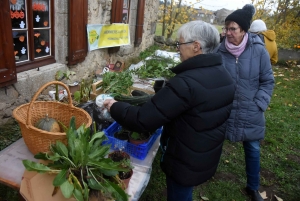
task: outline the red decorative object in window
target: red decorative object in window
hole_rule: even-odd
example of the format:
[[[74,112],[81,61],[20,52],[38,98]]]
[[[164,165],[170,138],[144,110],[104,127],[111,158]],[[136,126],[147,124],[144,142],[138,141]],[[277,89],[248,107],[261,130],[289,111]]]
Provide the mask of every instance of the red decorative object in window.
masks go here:
[[[35,33],[34,36],[38,38],[40,35],[40,33]]]
[[[42,3],[33,3],[33,6],[32,7],[34,11],[46,11],[46,5]]]
[[[17,11],[16,12],[15,10],[14,15],[17,20],[20,16],[19,12]]]
[[[10,0],[11,4],[15,5],[17,2],[17,0]]]
[[[19,41],[21,42],[24,42],[25,37],[22,35],[19,37]]]
[[[24,17],[24,13],[25,12],[21,11],[18,13],[20,14],[20,18],[23,19]]]

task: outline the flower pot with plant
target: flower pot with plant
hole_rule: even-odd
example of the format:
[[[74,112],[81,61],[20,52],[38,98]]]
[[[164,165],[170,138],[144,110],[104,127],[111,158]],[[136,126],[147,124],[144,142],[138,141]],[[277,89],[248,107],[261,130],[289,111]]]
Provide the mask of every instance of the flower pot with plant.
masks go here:
[[[117,139],[121,140],[128,141],[129,137],[129,133],[130,134],[133,132],[126,129],[122,128],[120,130],[114,133],[114,137]]]
[[[140,144],[147,143],[149,140],[151,136],[151,132],[140,132],[142,133],[137,132],[133,132],[129,134],[129,142],[132,144],[138,145]]]
[[[112,152],[108,155],[108,158],[111,158],[113,161],[118,162],[122,161],[123,160],[130,160],[130,155],[125,152],[121,150],[116,150]],[[120,171],[118,174],[120,179],[122,180],[124,184],[123,188],[124,190],[128,188],[129,182],[133,174],[133,172],[132,168],[130,172],[128,172]]]
[[[70,92],[73,94],[74,94],[74,92],[79,90],[80,88],[80,86],[78,82],[76,81],[72,83],[71,82],[71,78],[76,75],[76,72],[68,70],[64,71],[63,71],[60,70],[56,72],[55,79],[59,81],[65,78],[67,79],[67,84],[69,87]]]
[[[128,200],[128,196],[122,188],[124,184],[120,179],[118,175],[119,172],[130,172],[132,168],[130,165],[130,160],[126,159],[116,162],[109,158],[106,158],[110,149],[110,144],[101,145],[107,139],[104,133],[100,132],[90,135],[90,128],[87,128],[83,125],[76,129],[75,126],[75,117],[71,117],[69,129],[63,126],[65,128],[68,142],[67,146],[60,141],[58,141],[54,144],[50,145],[50,152],[44,153],[39,153],[34,156],[38,159],[49,161],[46,165],[28,160],[23,160],[23,164],[28,171],[36,171],[40,173],[48,173],[57,174],[53,181],[53,185],[56,187],[55,189],[59,188],[65,198],[69,198],[73,196],[77,201],[87,201],[91,195],[96,196],[98,200]]]

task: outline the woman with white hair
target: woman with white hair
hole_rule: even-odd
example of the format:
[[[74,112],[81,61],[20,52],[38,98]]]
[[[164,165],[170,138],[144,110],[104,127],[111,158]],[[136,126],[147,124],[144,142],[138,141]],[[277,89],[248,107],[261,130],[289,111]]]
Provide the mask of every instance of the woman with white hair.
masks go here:
[[[183,25],[178,31],[178,36],[179,40],[176,44],[182,62],[171,69],[176,75],[167,82],[165,86],[156,93],[148,102],[141,106],[133,106],[127,103],[110,100],[106,100],[104,104],[110,112],[112,117],[120,124],[128,129],[139,132],[144,131],[152,131],[163,125],[163,131],[160,141],[160,146],[163,153],[161,160],[161,168],[166,175],[167,191],[167,201],[192,201],[192,192],[194,186],[201,184],[209,179],[215,174],[219,161],[225,136],[226,127],[225,123],[229,115],[233,98],[234,90],[233,82],[229,74],[222,65],[222,59],[220,55],[212,52],[219,44],[219,35],[218,31],[214,26],[202,21],[193,21]]]
[[[264,21],[259,19],[258,20],[254,20],[251,25],[249,30],[250,32],[258,34],[262,40],[265,44],[265,46],[269,54],[271,63],[273,65],[277,63],[278,59],[278,51],[276,41],[276,35],[274,31],[272,30],[268,30]]]

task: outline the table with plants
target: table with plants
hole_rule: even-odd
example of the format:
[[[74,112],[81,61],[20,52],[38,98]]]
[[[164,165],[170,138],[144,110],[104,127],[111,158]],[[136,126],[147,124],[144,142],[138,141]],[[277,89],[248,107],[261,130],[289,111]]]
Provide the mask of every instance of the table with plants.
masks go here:
[[[159,145],[159,138],[163,128],[159,129],[153,133],[140,133],[129,131],[114,122],[107,127],[98,129],[94,120],[84,109],[74,106],[70,92],[64,84],[58,81],[54,81],[42,87],[35,95],[30,103],[22,105],[15,109],[13,114],[20,126],[23,138],[0,152],[0,180],[15,188],[20,186],[20,193],[29,201],[46,200],[64,200],[68,199],[81,201],[90,200],[138,200],[148,183],[151,172],[151,166]],[[127,102],[133,105],[142,105],[154,95],[149,94],[147,90],[140,90],[132,86],[137,79],[153,84],[156,78],[163,78],[163,82],[173,76],[168,67],[176,64],[171,58],[153,57],[144,61],[144,65],[137,69],[130,69],[119,72],[105,72],[100,83],[101,93],[108,94],[117,100]],[[69,102],[67,104],[54,101],[36,101],[37,97],[45,87],[51,84],[60,85],[67,89]]]

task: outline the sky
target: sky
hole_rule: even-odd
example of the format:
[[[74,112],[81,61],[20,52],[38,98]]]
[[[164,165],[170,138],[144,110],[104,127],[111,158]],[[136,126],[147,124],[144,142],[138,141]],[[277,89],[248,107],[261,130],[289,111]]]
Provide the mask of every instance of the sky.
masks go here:
[[[245,4],[250,3],[251,3],[251,0],[201,0],[201,2],[196,4],[195,5],[194,7],[196,8],[200,6],[202,6],[204,9],[216,11],[217,10],[224,8],[231,10],[234,10],[242,8]],[[190,0],[190,2],[197,2],[194,0]]]

